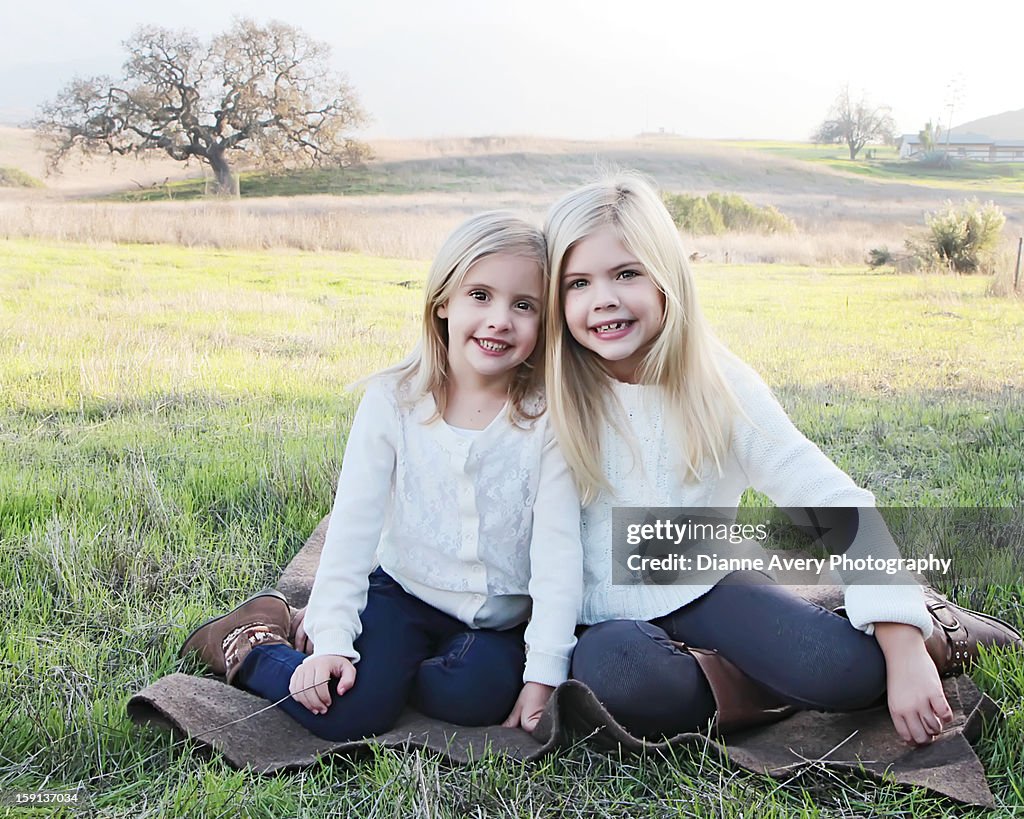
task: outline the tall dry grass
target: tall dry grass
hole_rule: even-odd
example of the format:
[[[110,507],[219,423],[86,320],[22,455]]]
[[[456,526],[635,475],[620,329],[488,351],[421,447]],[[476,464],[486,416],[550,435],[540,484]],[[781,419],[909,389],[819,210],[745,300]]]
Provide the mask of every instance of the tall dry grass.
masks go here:
[[[360,252],[375,256],[422,259],[431,257],[443,237],[463,218],[463,214],[445,208],[434,213],[397,212],[389,214],[351,210],[265,210],[251,210],[228,203],[208,203],[178,206],[171,205],[35,203],[31,204],[0,202],[0,238],[30,237],[89,243],[169,244],[190,247],[249,249],[289,248],[312,251],[329,250]]]
[[[987,294],[1002,297],[1015,297],[1019,299],[1024,299],[1024,258],[1021,259],[1019,271],[1017,266],[1018,254],[1018,237],[1012,237],[1004,240],[1001,246],[994,256],[991,265],[991,280]]]
[[[307,197],[284,200],[246,200],[241,202],[131,203],[58,202],[34,199],[0,201],[0,238],[38,238],[91,243],[177,244],[182,246],[245,249],[289,248],[309,251],[328,250],[359,252],[382,257],[422,259],[431,257],[447,233],[473,211],[496,207],[512,208],[539,224],[551,197],[516,194],[424,194],[382,197]],[[902,226],[838,222],[829,229],[802,230],[784,235],[731,234],[685,238],[686,245],[701,259],[721,263],[747,264],[784,263],[803,265],[857,264],[864,261],[868,248],[882,244],[899,247],[906,232]]]
[[[753,264],[842,265],[864,263],[869,248],[881,245],[901,247],[907,230],[899,224],[882,225],[854,222],[838,222],[825,229],[809,229],[805,227],[788,234],[763,235],[751,233],[730,233],[719,235],[684,237],[684,242],[700,260],[728,264]]]

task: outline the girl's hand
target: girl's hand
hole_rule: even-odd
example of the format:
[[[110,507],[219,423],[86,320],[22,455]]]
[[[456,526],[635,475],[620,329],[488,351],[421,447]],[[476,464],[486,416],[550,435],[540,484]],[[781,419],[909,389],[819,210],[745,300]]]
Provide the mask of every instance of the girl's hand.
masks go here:
[[[304,619],[306,611],[306,606],[295,611],[292,617],[290,627],[290,634],[294,647],[299,651],[310,656],[314,650],[314,646],[313,642],[304,629]]]
[[[889,711],[898,735],[909,744],[923,745],[929,743],[942,732],[943,726],[952,722],[952,711],[945,697],[935,665],[928,654],[919,630],[915,627],[897,623],[875,623],[876,636],[886,658],[887,689]]]
[[[547,703],[555,689],[551,686],[533,682],[527,682],[523,687],[511,712],[502,725],[506,727],[519,727],[528,732],[533,732]]]
[[[328,683],[332,677],[338,677],[337,692],[340,696],[353,687],[356,676],[356,668],[349,658],[338,655],[320,655],[307,658],[294,670],[289,687],[293,699],[301,704],[313,713],[321,715],[326,713],[331,703],[331,698]]]

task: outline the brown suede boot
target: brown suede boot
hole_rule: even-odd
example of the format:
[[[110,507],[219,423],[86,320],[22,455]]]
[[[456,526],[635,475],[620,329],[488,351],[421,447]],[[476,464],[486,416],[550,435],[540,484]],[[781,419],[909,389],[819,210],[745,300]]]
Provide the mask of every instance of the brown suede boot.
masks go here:
[[[288,637],[291,616],[286,597],[275,590],[266,590],[253,595],[229,613],[208,620],[190,633],[178,653],[179,659],[193,652],[216,674],[224,676],[230,685],[238,670],[253,647],[257,645],[289,644]]]
[[[795,711],[794,707],[780,702],[777,697],[756,682],[716,651],[697,648],[673,641],[676,646],[693,656],[708,682],[716,704],[716,714],[712,727],[718,734],[773,722],[784,718]]]
[[[958,606],[946,600],[929,588],[924,588],[926,606],[933,619],[933,632],[925,641],[926,648],[942,677],[959,675],[970,669],[979,659],[978,645],[1007,647],[1008,646],[1024,647],[1024,639],[1013,627],[998,618]]]

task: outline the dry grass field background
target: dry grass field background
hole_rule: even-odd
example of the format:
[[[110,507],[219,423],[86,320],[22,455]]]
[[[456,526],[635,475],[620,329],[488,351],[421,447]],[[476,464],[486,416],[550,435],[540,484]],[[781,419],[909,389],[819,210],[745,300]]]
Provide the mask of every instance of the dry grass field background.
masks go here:
[[[0,189],[0,236],[95,242],[164,243],[225,248],[287,247],[305,250],[340,250],[403,258],[429,258],[447,231],[471,212],[489,208],[511,208],[539,220],[555,197],[609,170],[629,167],[650,175],[665,190],[703,194],[714,192],[738,193],[758,205],[773,205],[793,220],[797,230],[792,234],[703,236],[689,238],[691,249],[714,262],[837,265],[862,263],[869,248],[884,245],[898,250],[909,233],[922,227],[924,213],[968,194],[994,199],[1007,214],[1007,249],[1024,228],[1024,192],[967,190],[873,179],[818,163],[733,144],[654,137],[615,142],[593,142],[515,137],[373,142],[374,159],[359,174],[358,184],[350,183],[351,172],[277,184],[285,196],[248,197],[232,201],[176,200],[173,183],[203,175],[202,168],[160,159],[70,162],[60,175],[45,176],[45,159],[30,130],[0,127],[0,167],[15,167],[44,180],[43,189]],[[120,202],[118,192],[144,192],[157,198],[146,202]],[[309,188],[336,191],[342,195],[303,195]]]

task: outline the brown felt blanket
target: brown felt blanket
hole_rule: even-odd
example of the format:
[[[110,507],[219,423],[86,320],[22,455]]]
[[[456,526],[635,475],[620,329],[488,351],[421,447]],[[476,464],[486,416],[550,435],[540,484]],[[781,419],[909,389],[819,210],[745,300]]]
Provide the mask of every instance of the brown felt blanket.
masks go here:
[[[682,734],[664,743],[646,743],[622,729],[584,685],[571,680],[558,688],[535,735],[502,727],[468,728],[428,719],[410,709],[392,731],[369,740],[335,743],[318,739],[277,709],[262,711],[267,701],[213,679],[173,672],[132,696],[127,708],[133,721],[167,726],[219,751],[231,765],[269,773],[311,765],[321,753],[350,753],[374,743],[394,747],[420,747],[434,750],[459,763],[490,753],[501,753],[520,760],[536,759],[552,749],[585,737],[592,746],[636,751],[684,744],[704,747],[743,768],[777,777],[791,777],[802,765],[825,764],[837,769],[862,770],[869,776],[928,788],[963,803],[995,807],[982,766],[971,745],[980,736],[982,717],[998,715],[998,707],[965,676],[946,680],[943,686],[954,712],[954,723],[932,746],[909,750],[897,737],[885,707],[844,714],[801,711],[781,722],[729,735],[725,740],[711,740],[700,734]],[[306,604],[327,524],[324,520],[282,574],[278,587],[296,607]],[[797,591],[829,608],[841,603],[842,592],[837,586],[802,586]]]

